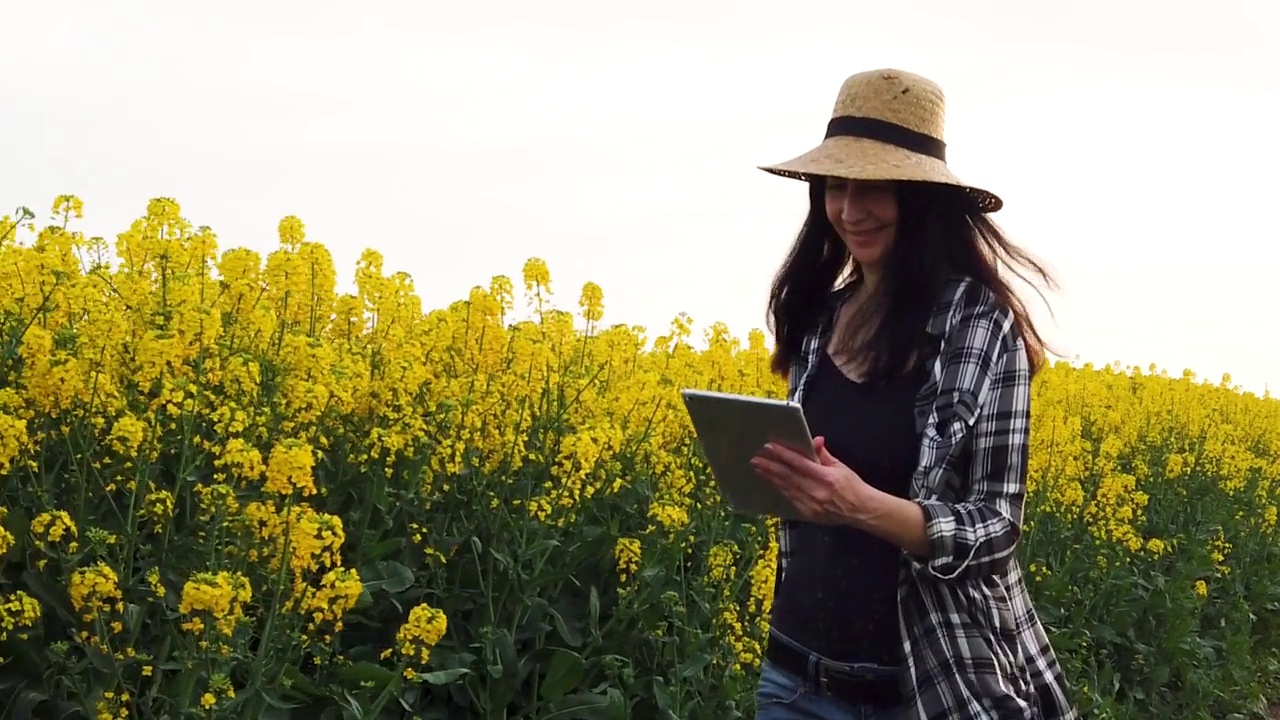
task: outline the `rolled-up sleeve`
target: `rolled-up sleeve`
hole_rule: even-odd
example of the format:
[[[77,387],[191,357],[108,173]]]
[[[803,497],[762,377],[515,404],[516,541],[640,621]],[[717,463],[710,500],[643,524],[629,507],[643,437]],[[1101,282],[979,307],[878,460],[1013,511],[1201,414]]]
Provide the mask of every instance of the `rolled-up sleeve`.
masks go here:
[[[1014,555],[1020,536],[1025,493],[1030,419],[1030,368],[1024,344],[1014,331],[1011,313],[988,305],[966,310],[952,328],[943,346],[942,373],[931,426],[924,434],[925,461],[922,465],[926,487],[939,488],[948,474],[963,473],[963,481],[953,485],[965,489],[959,498],[927,492],[917,500],[924,513],[931,554],[927,559],[915,558],[916,570],[941,580],[1003,573]]]

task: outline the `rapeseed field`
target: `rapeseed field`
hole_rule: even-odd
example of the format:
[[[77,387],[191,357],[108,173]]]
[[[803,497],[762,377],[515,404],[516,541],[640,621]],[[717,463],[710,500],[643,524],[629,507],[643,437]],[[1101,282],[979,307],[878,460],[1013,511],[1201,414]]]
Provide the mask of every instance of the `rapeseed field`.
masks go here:
[[[335,262],[293,216],[279,222],[279,248],[264,257],[248,249],[221,249],[212,229],[191,225],[172,199],[157,199],[112,242],[80,234],[81,200],[62,195],[47,219],[24,209],[0,222],[0,704],[12,718],[679,718],[748,718],[770,609],[776,552],[770,524],[729,514],[716,497],[678,396],[682,386],[781,397],[762,331],[738,339],[719,323],[694,338],[692,318],[682,315],[661,336],[604,320],[605,292],[590,282],[560,302],[546,264],[530,258],[517,279],[499,275],[445,308],[423,308],[407,275],[389,271],[372,249],[355,266],[355,292],[339,294]],[[1038,605],[1088,718],[1248,717],[1272,690],[1280,656],[1280,403],[1186,373],[1057,363],[1035,379],[1029,504],[1020,555]]]

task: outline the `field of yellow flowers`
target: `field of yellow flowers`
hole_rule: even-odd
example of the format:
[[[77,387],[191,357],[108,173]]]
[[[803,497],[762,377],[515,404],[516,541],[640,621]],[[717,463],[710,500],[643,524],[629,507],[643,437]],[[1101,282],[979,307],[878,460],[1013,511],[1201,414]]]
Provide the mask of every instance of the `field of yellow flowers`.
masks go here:
[[[571,313],[554,305],[549,269],[535,258],[524,265],[521,286],[502,275],[446,308],[422,309],[407,275],[384,272],[379,254],[367,250],[355,269],[356,293],[339,295],[332,256],[291,216],[279,222],[279,248],[265,257],[241,248],[219,253],[213,231],[187,223],[174,200],[158,199],[112,245],[77,232],[81,200],[62,195],[45,221],[24,208],[0,222],[0,709],[3,718],[643,718],[722,720],[749,716],[771,596],[776,549],[768,524],[728,514],[718,502],[677,397],[682,386],[780,396],[761,331],[741,341],[714,324],[696,351],[686,315],[652,341],[639,328],[603,324],[603,292],[588,282]],[[1027,534],[1021,549],[1037,601],[1089,718],[1246,717],[1262,708],[1280,658],[1280,558],[1276,530],[1280,485],[1280,403],[1184,375],[1058,364],[1037,377]]]

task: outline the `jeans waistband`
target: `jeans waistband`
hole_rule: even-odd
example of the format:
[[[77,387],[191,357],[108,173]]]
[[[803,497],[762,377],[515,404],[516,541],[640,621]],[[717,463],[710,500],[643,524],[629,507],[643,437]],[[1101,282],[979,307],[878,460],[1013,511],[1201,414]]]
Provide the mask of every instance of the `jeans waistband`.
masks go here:
[[[775,630],[771,630],[766,658],[780,668],[801,679],[807,691],[824,693],[855,704],[869,704],[879,706],[893,706],[902,702],[900,668],[872,663],[841,663],[816,654]]]

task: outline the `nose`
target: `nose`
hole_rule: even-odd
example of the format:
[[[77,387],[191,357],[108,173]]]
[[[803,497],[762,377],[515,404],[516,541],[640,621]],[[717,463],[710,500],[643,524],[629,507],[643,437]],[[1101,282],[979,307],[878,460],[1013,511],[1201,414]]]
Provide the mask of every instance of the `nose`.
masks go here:
[[[855,224],[867,216],[867,206],[859,192],[855,183],[850,183],[844,188],[841,199],[841,219],[848,224]]]

